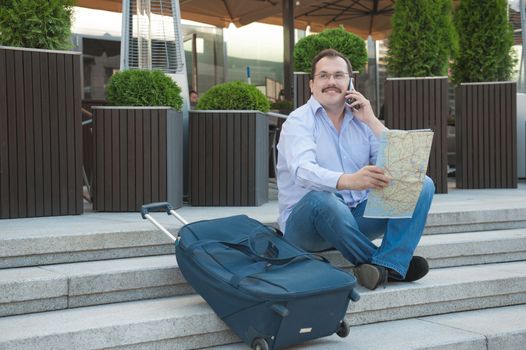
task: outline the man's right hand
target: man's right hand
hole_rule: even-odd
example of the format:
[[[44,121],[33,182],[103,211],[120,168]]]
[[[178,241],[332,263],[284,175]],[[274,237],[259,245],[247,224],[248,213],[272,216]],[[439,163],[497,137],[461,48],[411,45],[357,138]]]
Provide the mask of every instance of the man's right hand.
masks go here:
[[[388,186],[392,178],[386,175],[384,170],[376,166],[371,165],[364,167],[357,172],[350,174],[343,174],[339,179],[337,185],[337,190],[357,190],[376,189],[380,189],[384,188]]]

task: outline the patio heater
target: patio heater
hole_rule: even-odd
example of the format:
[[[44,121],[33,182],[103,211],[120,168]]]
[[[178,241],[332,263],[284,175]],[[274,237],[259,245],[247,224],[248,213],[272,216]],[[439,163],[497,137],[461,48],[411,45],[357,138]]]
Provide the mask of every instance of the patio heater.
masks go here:
[[[182,34],[182,29],[179,0],[123,0],[122,22],[121,59],[120,70],[133,69],[154,69],[163,71],[175,81],[182,90],[183,104],[183,148],[187,149],[188,139],[188,122],[189,94]],[[187,176],[185,171],[183,190],[186,194],[187,182]],[[183,157],[183,166],[186,170],[187,159],[185,151]]]

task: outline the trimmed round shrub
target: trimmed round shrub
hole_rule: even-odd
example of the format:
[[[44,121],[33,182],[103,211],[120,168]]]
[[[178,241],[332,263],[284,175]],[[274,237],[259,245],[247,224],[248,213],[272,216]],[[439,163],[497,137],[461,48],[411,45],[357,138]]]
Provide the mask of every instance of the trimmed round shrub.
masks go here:
[[[180,112],[182,105],[181,89],[171,78],[162,72],[157,70],[127,70],[115,73],[110,79],[106,88],[106,96],[107,100],[111,105],[118,106],[169,106]]]
[[[507,8],[508,4],[506,0],[462,0],[454,15],[454,21],[459,37],[460,48],[458,54],[455,58],[452,67],[452,75],[454,83],[469,82],[476,82],[505,81],[511,78],[516,60],[512,51],[513,41],[513,31],[508,19]]]
[[[201,96],[195,109],[202,110],[258,110],[264,112],[270,111],[270,103],[264,94],[254,86],[243,82],[228,82],[216,85]]]
[[[446,76],[448,72],[449,59],[455,52],[458,47],[456,33],[453,25],[451,9],[451,0],[428,0],[424,1],[404,0],[396,0],[394,8],[394,13],[392,19],[392,32],[389,38],[387,58],[387,69],[390,76],[402,77]]]
[[[73,0],[4,0],[0,2],[0,45],[31,48],[58,50],[70,49],[71,45],[70,39],[71,33],[70,29],[71,23]]]
[[[353,33],[347,32],[341,27],[334,29],[327,29],[318,34],[306,36],[297,42],[294,49],[294,61],[295,71],[306,72],[310,73],[313,59],[320,51],[331,48],[340,52],[350,60],[353,70],[363,72],[368,59],[365,41]]]

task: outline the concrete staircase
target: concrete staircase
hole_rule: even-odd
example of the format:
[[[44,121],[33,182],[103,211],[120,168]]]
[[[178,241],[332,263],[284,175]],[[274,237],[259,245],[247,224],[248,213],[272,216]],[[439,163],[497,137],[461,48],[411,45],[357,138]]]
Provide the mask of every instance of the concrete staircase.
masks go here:
[[[1,221],[0,226],[0,349],[188,349],[212,347],[223,349],[247,349],[186,282],[179,271],[170,241],[135,213],[124,214],[89,213],[79,217],[47,218]],[[429,217],[425,234],[417,253],[428,258],[433,269],[423,280],[412,283],[391,283],[385,288],[370,291],[360,288],[361,300],[349,306],[348,321],[352,324],[350,337],[343,339],[332,336],[295,347],[301,349],[526,349],[526,200],[510,200],[489,209],[461,203],[452,208],[446,202],[435,205]],[[231,208],[199,213],[191,208],[183,208],[180,213],[191,221],[204,217],[220,217],[243,212],[264,222],[274,222],[276,206],[269,208]],[[327,252],[326,256],[335,264],[347,270],[349,265],[337,252]],[[160,221],[174,231],[180,226],[175,220],[159,214]]]

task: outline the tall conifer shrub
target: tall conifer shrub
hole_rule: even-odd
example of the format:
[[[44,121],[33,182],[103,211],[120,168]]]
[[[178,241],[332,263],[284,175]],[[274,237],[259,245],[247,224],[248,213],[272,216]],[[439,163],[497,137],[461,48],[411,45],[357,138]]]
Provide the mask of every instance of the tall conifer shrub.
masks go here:
[[[450,0],[396,0],[392,20],[392,32],[389,38],[387,60],[388,73],[392,76],[399,77],[409,77],[442,76],[447,74],[449,59],[457,47],[457,40],[453,25],[451,11],[452,5]]]
[[[461,0],[459,8],[455,11],[454,18],[455,26],[459,35],[459,51],[452,66],[453,82],[458,83],[464,82],[505,81],[510,79],[513,72],[513,68],[516,60],[511,49],[513,45],[513,33],[507,12],[507,0]]]

